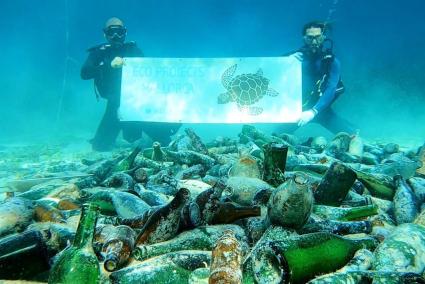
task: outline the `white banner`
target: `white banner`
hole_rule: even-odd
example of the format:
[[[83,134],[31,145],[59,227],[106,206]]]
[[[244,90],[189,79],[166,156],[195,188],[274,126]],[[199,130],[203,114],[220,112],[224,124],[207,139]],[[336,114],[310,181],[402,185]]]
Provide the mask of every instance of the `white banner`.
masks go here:
[[[125,58],[125,63],[122,74],[120,117],[121,121],[142,121],[196,123],[267,123],[296,122],[299,118],[302,111],[301,63],[295,57],[258,57],[254,58]]]

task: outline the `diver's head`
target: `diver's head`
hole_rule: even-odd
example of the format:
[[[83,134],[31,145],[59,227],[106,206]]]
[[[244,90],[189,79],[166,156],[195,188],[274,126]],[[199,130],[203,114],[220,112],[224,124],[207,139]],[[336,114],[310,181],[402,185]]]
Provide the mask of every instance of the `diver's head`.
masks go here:
[[[304,39],[305,46],[311,54],[315,54],[319,53],[322,49],[324,41],[326,40],[326,36],[325,33],[327,28],[327,24],[323,22],[318,21],[314,21],[308,23],[304,26],[302,31]]]
[[[124,25],[122,21],[118,18],[115,17],[108,19],[105,24],[105,26],[103,30],[104,31],[104,35],[108,42],[112,45],[120,45],[124,43],[127,32],[127,30]]]

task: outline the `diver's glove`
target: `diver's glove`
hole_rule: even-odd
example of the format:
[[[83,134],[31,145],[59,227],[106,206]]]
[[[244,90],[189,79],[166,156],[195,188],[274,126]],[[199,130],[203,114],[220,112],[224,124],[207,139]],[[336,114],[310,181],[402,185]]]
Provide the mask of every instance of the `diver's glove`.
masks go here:
[[[298,126],[303,126],[309,122],[316,116],[317,112],[315,109],[310,109],[310,110],[302,112],[300,119],[298,122]]]
[[[125,63],[123,58],[121,57],[115,57],[111,62],[111,67],[114,68],[122,68],[122,67]]]

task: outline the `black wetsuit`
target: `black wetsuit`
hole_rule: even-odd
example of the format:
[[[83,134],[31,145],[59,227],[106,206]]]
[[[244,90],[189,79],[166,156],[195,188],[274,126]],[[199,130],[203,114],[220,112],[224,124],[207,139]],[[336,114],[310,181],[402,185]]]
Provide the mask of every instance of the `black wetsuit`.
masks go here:
[[[303,76],[302,83],[302,98],[303,106],[302,110],[305,111],[312,109],[316,110],[317,114],[311,122],[315,122],[320,124],[334,134],[340,132],[354,133],[356,129],[352,124],[334,112],[331,106],[332,104],[344,90],[341,79],[340,70],[340,61],[330,52],[321,52],[313,55],[309,54],[302,49],[300,50],[303,54],[302,71]],[[287,124],[278,130],[290,133],[294,131],[298,128],[298,124]]]
[[[94,79],[97,95],[107,100],[107,105],[106,110],[94,137],[91,141],[94,150],[102,151],[111,149],[114,145],[120,130],[123,129],[123,136],[125,140],[132,142],[140,138],[142,134],[142,128],[149,136],[158,141],[163,145],[167,145],[170,141],[170,136],[179,129],[180,124],[151,123],[143,122],[120,122],[118,118],[117,113],[120,103],[122,68],[111,68],[111,61],[116,57],[142,57],[143,53],[134,42],[127,42],[121,45],[115,46],[108,44],[99,45],[89,49],[89,55],[81,70],[81,78],[85,80]]]

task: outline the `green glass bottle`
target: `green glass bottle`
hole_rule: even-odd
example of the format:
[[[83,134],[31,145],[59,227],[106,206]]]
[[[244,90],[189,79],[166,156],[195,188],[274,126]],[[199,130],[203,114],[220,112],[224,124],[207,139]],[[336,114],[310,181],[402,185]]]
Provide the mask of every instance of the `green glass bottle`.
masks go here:
[[[296,236],[284,241],[272,241],[263,246],[255,255],[253,263],[253,270],[257,283],[305,283],[310,279],[317,275],[331,272],[344,266],[354,255],[356,251],[363,248],[374,249],[377,245],[377,241],[370,237],[343,237],[329,233],[323,232]]]
[[[208,266],[211,262],[211,251],[185,250],[187,251],[180,251],[167,253],[147,260],[142,262],[132,262],[132,264],[119,270],[112,272],[109,277],[110,283],[117,284],[152,283],[188,283],[191,274],[194,270]]]
[[[99,214],[99,207],[93,204],[84,204],[82,208],[82,214],[72,246],[70,246],[60,253],[50,272],[48,283],[88,283],[98,283],[100,276],[99,262],[94,252],[92,245],[97,218]]]
[[[343,221],[349,221],[356,220],[360,218],[376,215],[378,210],[378,206],[374,204],[370,205],[362,206],[347,208],[340,207],[336,207],[321,205],[313,205],[313,212],[317,215],[323,218],[334,220]]]
[[[117,172],[130,170],[132,168],[134,161],[136,157],[139,153],[141,151],[141,147],[139,146],[135,146],[137,147],[133,150],[129,156],[123,159],[116,164],[112,172]]]
[[[394,195],[396,189],[394,185],[393,180],[390,176],[384,174],[372,173],[368,173],[361,171],[356,171],[357,177],[365,186],[368,189],[372,196],[388,200],[393,200]]]

